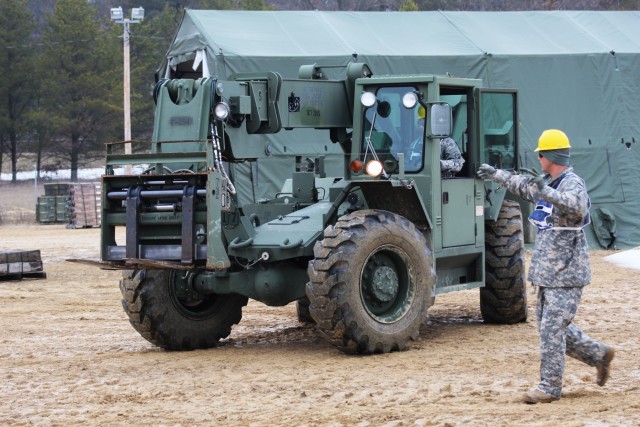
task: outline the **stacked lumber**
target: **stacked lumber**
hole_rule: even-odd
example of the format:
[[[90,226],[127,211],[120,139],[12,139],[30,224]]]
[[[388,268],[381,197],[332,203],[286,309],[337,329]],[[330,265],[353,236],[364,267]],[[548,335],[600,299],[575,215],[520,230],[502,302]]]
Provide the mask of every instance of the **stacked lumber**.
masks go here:
[[[40,254],[40,250],[22,251],[24,250],[8,250],[4,251],[0,251],[0,280],[20,280],[25,277],[32,278],[46,278],[46,274],[43,270],[43,265]]]
[[[68,208],[68,219],[67,228],[85,228],[89,227],[100,226],[101,216],[101,187],[99,182],[92,182],[88,183],[73,183],[69,184]]]

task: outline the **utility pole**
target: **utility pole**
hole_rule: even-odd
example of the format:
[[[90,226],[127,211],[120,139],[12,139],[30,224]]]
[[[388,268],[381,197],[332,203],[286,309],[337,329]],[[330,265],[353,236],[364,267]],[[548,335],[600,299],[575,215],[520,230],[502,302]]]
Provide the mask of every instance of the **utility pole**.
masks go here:
[[[130,100],[130,24],[138,23],[144,19],[144,7],[133,8],[131,12],[131,19],[125,19],[122,7],[110,9],[111,20],[116,23],[123,24],[124,65],[123,81],[124,91],[124,143],[125,154],[132,154],[131,139],[131,123]],[[131,165],[126,165],[125,170],[127,174],[131,174]]]

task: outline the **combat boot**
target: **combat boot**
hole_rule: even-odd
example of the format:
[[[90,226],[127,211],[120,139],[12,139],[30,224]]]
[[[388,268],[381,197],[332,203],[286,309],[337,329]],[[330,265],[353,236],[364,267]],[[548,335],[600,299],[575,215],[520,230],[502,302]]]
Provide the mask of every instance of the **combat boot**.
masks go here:
[[[523,396],[523,402],[528,404],[547,403],[559,400],[560,398],[547,393],[542,391],[537,388],[535,388],[526,392]]]
[[[604,386],[609,378],[610,372],[610,366],[611,362],[615,355],[615,348],[607,347],[605,354],[601,362],[596,365],[597,373],[597,384],[600,386]]]

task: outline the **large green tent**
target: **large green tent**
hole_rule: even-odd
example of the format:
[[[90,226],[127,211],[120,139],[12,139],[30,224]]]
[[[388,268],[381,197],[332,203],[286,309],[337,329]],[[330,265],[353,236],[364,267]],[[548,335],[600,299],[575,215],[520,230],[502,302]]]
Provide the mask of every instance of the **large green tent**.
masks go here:
[[[202,10],[187,10],[172,44],[158,72],[160,77],[213,75],[222,78],[234,72],[257,71],[277,71],[285,77],[297,77],[300,65],[316,63],[323,66],[344,65],[355,59],[368,63],[374,74],[446,74],[483,79],[487,87],[514,88],[519,92],[520,122],[520,143],[525,147],[523,167],[540,167],[533,152],[539,135],[545,128],[563,129],[571,139],[573,166],[586,182],[591,197],[594,226],[587,229],[592,247],[611,245],[611,232],[616,234],[615,244],[620,248],[640,245],[640,58],[640,12],[551,11],[547,12],[347,12],[291,11],[249,12]],[[338,163],[337,150],[324,134],[296,131],[274,136],[259,136],[271,148],[272,158],[252,166],[253,193],[262,196],[271,191],[268,184],[280,183],[283,169],[288,173],[286,158],[293,153],[334,156]]]

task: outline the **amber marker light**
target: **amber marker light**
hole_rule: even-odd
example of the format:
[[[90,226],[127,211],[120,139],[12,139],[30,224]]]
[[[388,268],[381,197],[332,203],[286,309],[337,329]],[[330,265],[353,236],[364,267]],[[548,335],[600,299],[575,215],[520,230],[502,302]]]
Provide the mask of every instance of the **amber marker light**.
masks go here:
[[[355,159],[357,160],[353,160],[350,164],[350,171],[356,173],[362,172],[363,168],[363,164],[362,161]]]

